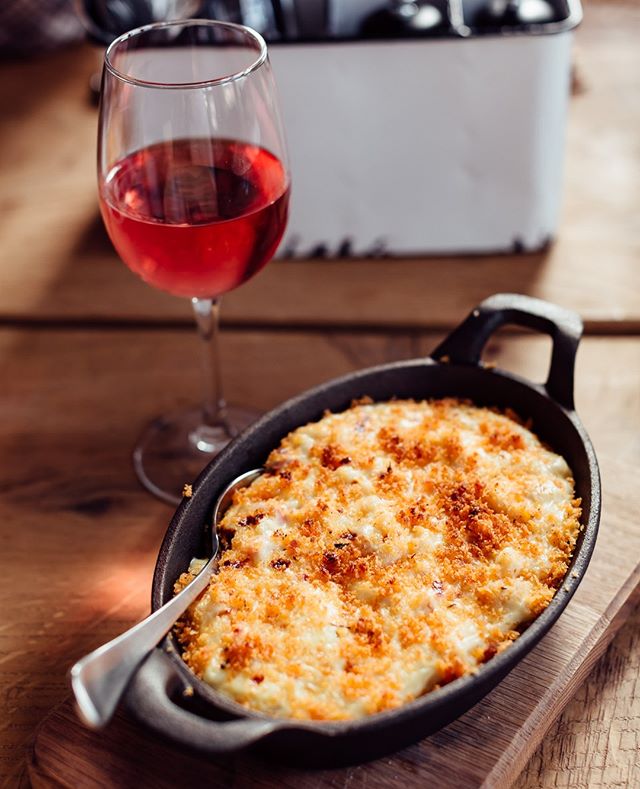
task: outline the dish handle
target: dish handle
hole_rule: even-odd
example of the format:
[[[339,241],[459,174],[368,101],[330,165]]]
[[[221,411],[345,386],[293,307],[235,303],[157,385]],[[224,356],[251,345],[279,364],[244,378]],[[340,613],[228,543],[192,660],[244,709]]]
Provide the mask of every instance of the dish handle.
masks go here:
[[[143,665],[139,669],[127,691],[126,702],[130,711],[158,733],[185,746],[213,753],[226,753],[243,749],[284,726],[283,721],[243,718],[227,721],[213,721],[190,712],[177,704],[172,698],[185,691],[186,687],[175,671],[168,657],[159,649],[154,649]]]
[[[583,328],[581,318],[574,312],[548,302],[520,294],[500,293],[492,296],[481,302],[457,328],[432,352],[431,357],[438,362],[446,360],[456,364],[479,365],[482,352],[488,340],[504,324],[513,324],[533,329],[551,336],[553,343],[551,361],[547,379],[544,385],[548,395],[567,410],[574,410],[574,377],[575,359]]]

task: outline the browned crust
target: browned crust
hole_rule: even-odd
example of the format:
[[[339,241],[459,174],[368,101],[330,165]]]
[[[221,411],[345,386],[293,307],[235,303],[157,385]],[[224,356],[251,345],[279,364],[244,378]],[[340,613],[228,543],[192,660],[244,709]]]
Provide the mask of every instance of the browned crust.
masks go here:
[[[340,719],[392,708],[419,694],[469,672],[508,646],[523,627],[547,606],[563,577],[579,530],[580,501],[574,499],[571,479],[567,480],[568,500],[562,505],[562,517],[546,518],[520,487],[535,483],[525,472],[529,460],[554,458],[514,414],[476,408],[466,401],[448,399],[423,403],[396,401],[387,405],[397,415],[370,431],[378,413],[370,401],[356,403],[344,415],[351,433],[330,413],[315,425],[293,431],[267,459],[267,473],[249,487],[238,491],[220,526],[224,541],[217,576],[177,629],[188,665],[202,677],[213,666],[221,671],[219,685],[242,703],[276,714],[315,719]],[[470,621],[482,637],[465,653],[453,630]],[[369,496],[395,515],[384,522],[374,506],[345,526],[344,514],[352,515]],[[418,672],[425,661],[432,667],[420,688],[408,689],[404,672]],[[516,583],[526,596],[517,622],[507,616]],[[305,621],[311,631],[331,630],[308,650],[304,641]],[[502,565],[505,548],[513,551],[523,566],[514,573]],[[476,443],[470,452],[461,420],[473,418]],[[265,523],[272,523],[266,559],[257,540]],[[499,478],[488,473],[487,459],[502,459]],[[317,434],[317,439],[303,451],[304,434]],[[408,428],[400,422],[405,410],[414,416]],[[280,701],[268,696],[275,686],[282,692]],[[514,492],[505,506],[502,486]],[[360,479],[371,485],[364,497]]]

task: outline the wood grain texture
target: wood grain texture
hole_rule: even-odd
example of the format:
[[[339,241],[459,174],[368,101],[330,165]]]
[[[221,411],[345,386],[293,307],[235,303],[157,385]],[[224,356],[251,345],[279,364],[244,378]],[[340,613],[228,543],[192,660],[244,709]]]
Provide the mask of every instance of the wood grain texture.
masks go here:
[[[638,605],[601,660],[551,729],[515,784],[515,789],[573,789],[577,787],[588,789],[624,789],[640,786],[640,636],[640,609]]]
[[[140,284],[116,258],[103,232],[97,210],[94,172],[96,113],[87,101],[89,74],[97,68],[98,53],[87,45],[30,61],[0,64],[0,322],[24,328],[0,331],[1,410],[0,558],[0,786],[29,786],[23,755],[36,725],[68,694],[64,673],[75,658],[129,626],[147,610],[152,566],[171,510],[140,491],[130,468],[130,451],[141,425],[150,415],[193,401],[199,389],[188,305]],[[229,325],[281,328],[265,335],[251,330],[226,333],[224,349],[229,395],[248,405],[265,409],[306,387],[359,366],[426,353],[438,338],[420,330],[452,325],[481,298],[497,290],[513,290],[549,298],[581,311],[591,333],[637,334],[640,329],[640,137],[640,50],[637,45],[640,9],[636,0],[588,0],[575,48],[576,79],[569,117],[564,211],[558,243],[544,255],[412,260],[276,262],[226,301],[225,317]],[[556,632],[555,659],[545,652],[522,696],[547,693],[548,676],[562,664],[563,648],[593,624],[594,608],[638,557],[638,468],[640,448],[640,339],[601,337],[584,342],[578,360],[577,407],[593,437],[603,465],[605,517],[591,587],[583,586],[576,615]],[[516,784],[517,788],[640,787],[640,614],[637,610],[541,744]],[[30,775],[35,785],[50,786],[55,773],[72,786],[66,767],[80,748],[94,763],[76,786],[160,786],[145,767],[150,756],[163,766],[165,784],[173,766],[166,751],[122,723],[119,733],[124,750],[130,738],[139,745],[125,772],[99,776],[94,767],[116,763],[86,731],[66,752],[45,736]],[[420,785],[425,763],[446,765],[432,785],[474,772],[468,759],[451,778],[450,763],[417,751],[365,768],[303,778],[280,772],[276,779],[284,785],[370,786]],[[527,706],[536,735],[507,749],[503,732],[494,736],[496,718],[476,720],[443,744],[482,742],[490,756],[503,748],[494,777],[498,786],[515,774],[589,665],[585,661],[581,672],[543,708]],[[542,380],[549,354],[546,339],[501,336],[490,346],[487,357]],[[265,786],[264,773],[229,761],[222,772],[227,785]],[[66,706],[46,719],[41,732],[77,727]],[[627,536],[624,557],[609,542],[608,529]],[[377,327],[375,332],[323,331],[330,327]],[[202,783],[201,761],[193,762],[193,784]],[[590,650],[591,661],[605,645],[605,636]]]
[[[339,770],[309,771],[287,768],[247,755],[214,759],[201,759],[170,750],[169,768],[162,756],[167,749],[120,716],[109,729],[99,734],[86,731],[76,719],[70,701],[55,710],[38,729],[30,770],[39,780],[36,785],[86,786],[135,785],[139,784],[170,788],[180,781],[190,784],[202,781],[213,785],[257,787],[271,786],[286,787],[371,787],[436,785],[444,789],[509,786],[518,775],[530,753],[599,656],[631,603],[630,593],[640,581],[640,564],[635,560],[630,564],[624,561],[623,551],[639,547],[629,541],[631,534],[609,519],[604,521],[602,538],[609,549],[603,552],[600,546],[578,595],[549,636],[493,693],[457,722],[419,744],[388,758],[356,767]],[[620,587],[606,570],[613,560],[618,567],[617,582],[629,581]],[[611,598],[617,586],[620,592]]]
[[[225,299],[224,319],[233,324],[379,326],[438,328],[452,325],[463,313],[494,291],[515,291],[540,296],[580,311],[590,331],[640,331],[640,212],[640,145],[637,130],[640,125],[640,49],[637,45],[640,11],[637,3],[588,1],[575,52],[577,90],[570,104],[563,213],[558,242],[545,253],[535,255],[395,260],[282,261],[271,264],[257,278]],[[117,259],[103,231],[96,204],[95,163],[96,110],[87,103],[88,75],[96,69],[97,53],[87,45],[34,61],[1,65],[0,105],[3,109],[0,133],[0,234],[0,318],[27,320],[61,318],[72,320],[121,319],[186,323],[190,320],[185,303],[143,285]]]
[[[133,476],[130,454],[140,429],[152,416],[198,398],[198,355],[192,331],[0,331],[0,364],[2,370],[0,452],[3,474],[0,484],[0,541],[3,573],[0,588],[0,610],[11,614],[0,626],[0,772],[11,782],[22,769],[24,749],[37,721],[67,693],[65,674],[74,659],[119,633],[147,611],[153,563],[172,510],[145,494]],[[228,395],[255,408],[269,408],[281,399],[325,378],[365,364],[417,353],[413,338],[406,338],[279,335],[271,337],[252,333],[227,336],[223,345]]]
[[[141,492],[130,469],[129,452],[140,427],[149,416],[193,399],[197,391],[197,360],[190,331],[148,330],[0,330],[0,355],[5,381],[0,401],[7,421],[0,440],[5,469],[0,499],[0,521],[4,574],[0,608],[13,613],[0,630],[0,679],[2,711],[0,715],[0,771],[14,779],[20,774],[24,749],[36,722],[67,693],[64,674],[75,658],[127,627],[147,610],[152,565],[171,510]],[[556,671],[582,627],[590,628],[597,619],[595,612],[622,577],[629,576],[640,551],[637,523],[638,498],[629,464],[639,462],[640,446],[629,426],[640,425],[640,343],[630,338],[585,340],[578,363],[578,405],[602,459],[608,529],[622,530],[627,539],[625,555],[619,558],[611,538],[600,539],[601,562],[590,569],[595,583],[581,587],[576,619],[566,622],[552,640],[559,652],[532,666],[531,687],[537,693],[547,689],[549,671]],[[370,334],[282,332],[271,334],[226,331],[223,346],[229,397],[259,409],[269,407],[304,388],[357,367],[427,353],[439,337],[425,334]],[[543,338],[497,336],[486,357],[541,380],[548,360],[548,342]],[[532,738],[510,763],[519,764],[536,743]],[[486,722],[479,718],[474,736],[486,738]],[[344,774],[336,775],[334,785],[343,785]]]

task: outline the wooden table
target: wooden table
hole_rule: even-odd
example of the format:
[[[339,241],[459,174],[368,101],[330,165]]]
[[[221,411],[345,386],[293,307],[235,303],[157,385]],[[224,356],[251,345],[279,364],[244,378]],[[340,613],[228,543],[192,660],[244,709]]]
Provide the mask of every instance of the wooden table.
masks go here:
[[[37,60],[2,65],[0,73],[0,317],[2,489],[0,527],[2,573],[0,641],[0,773],[10,786],[27,782],[24,756],[38,721],[68,693],[64,674],[74,659],[124,629],[147,611],[151,568],[171,510],[139,489],[128,460],[135,437],[146,418],[197,398],[197,353],[186,304],[142,285],[117,261],[98,219],[94,184],[95,111],[87,102],[87,81],[98,55],[85,46]],[[588,332],[578,359],[577,403],[605,467],[605,508],[612,475],[629,496],[627,516],[636,518],[640,502],[629,470],[640,463],[640,47],[640,10],[633,1],[589,2],[576,47],[576,88],[571,103],[563,217],[559,241],[544,255],[365,261],[278,261],[226,300],[223,351],[228,398],[263,410],[323,379],[369,364],[423,354],[480,299],[495,291],[517,291],[547,298],[581,312]],[[640,614],[636,611],[535,753],[518,781],[519,787],[639,786],[640,704]],[[541,378],[549,348],[543,339],[509,334],[498,337],[488,352],[505,367]]]

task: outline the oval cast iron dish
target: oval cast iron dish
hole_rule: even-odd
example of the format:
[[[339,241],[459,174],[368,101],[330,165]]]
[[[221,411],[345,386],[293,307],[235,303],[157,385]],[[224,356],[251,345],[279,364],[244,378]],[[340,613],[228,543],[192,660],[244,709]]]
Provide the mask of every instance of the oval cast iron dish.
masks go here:
[[[240,473],[260,466],[284,436],[297,427],[320,418],[326,409],[336,412],[346,409],[352,400],[367,395],[379,402],[397,398],[439,398],[447,396],[466,398],[481,406],[510,407],[524,418],[531,418],[533,431],[566,459],[574,474],[577,496],[582,498],[582,530],[565,580],[547,608],[507,650],[483,664],[475,675],[462,677],[397,709],[353,721],[323,722],[276,719],[244,708],[196,677],[181,660],[177,643],[171,634],[145,661],[129,687],[125,700],[133,714],[151,729],[179,745],[212,754],[232,752],[253,745],[283,761],[325,766],[358,762],[382,756],[418,740],[450,723],[486,695],[537,643],[561,614],[585,573],[594,546],[600,515],[600,478],[593,447],[574,409],[573,389],[575,357],[583,327],[577,315],[546,302],[515,294],[498,294],[485,300],[437,347],[429,358],[388,364],[359,371],[328,382],[282,404],[245,431],[206,467],[193,486],[193,496],[182,501],[172,520],[159,553],[153,581],[152,604],[154,611],[172,595],[173,585],[193,557],[203,555],[203,541],[213,505],[223,488]],[[483,367],[480,355],[490,336],[503,324],[518,324],[549,335],[554,343],[547,383],[539,386],[510,373]]]

